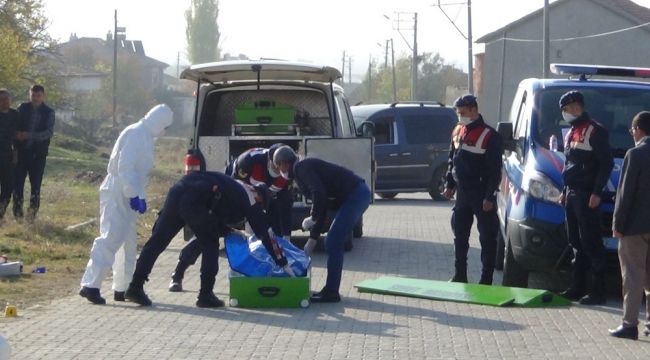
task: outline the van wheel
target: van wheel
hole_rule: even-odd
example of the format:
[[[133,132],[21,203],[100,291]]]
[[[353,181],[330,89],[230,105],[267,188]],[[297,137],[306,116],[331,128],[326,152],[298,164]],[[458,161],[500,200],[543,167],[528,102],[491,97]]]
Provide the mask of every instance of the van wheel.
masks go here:
[[[510,240],[508,239],[505,250],[505,260],[503,272],[503,276],[502,285],[505,286],[517,287],[526,288],[528,285],[528,278],[529,272],[520,265],[515,261]]]
[[[446,167],[442,166],[435,171],[430,184],[429,193],[430,197],[435,201],[450,201],[441,194],[445,191],[446,175]]]
[[[386,193],[377,193],[378,196],[383,199],[393,199],[399,193],[395,192],[388,192]]]
[[[353,238],[361,238],[363,235],[363,216],[355,225],[353,229]]]
[[[495,269],[498,270],[502,271],[504,268],[505,249],[505,245],[504,238],[502,232],[499,227],[499,230],[497,236],[497,246],[496,250]]]

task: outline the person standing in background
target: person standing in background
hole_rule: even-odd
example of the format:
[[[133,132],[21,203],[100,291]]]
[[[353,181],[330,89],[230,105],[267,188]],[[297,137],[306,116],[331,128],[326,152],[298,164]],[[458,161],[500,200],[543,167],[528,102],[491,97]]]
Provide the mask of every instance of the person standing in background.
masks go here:
[[[15,163],[15,155],[13,143],[19,119],[18,111],[11,108],[11,94],[7,89],[1,88],[0,91],[0,220],[3,219],[10,200],[13,186],[13,170]]]

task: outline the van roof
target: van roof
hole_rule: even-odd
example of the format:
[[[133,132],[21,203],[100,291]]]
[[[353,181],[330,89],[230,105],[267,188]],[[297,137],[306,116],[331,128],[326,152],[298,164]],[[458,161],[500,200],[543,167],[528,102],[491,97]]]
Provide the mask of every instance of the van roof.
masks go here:
[[[238,60],[234,61],[224,61],[193,65],[186,69],[181,73],[180,78],[196,81],[205,81],[215,83],[220,83],[236,81],[267,81],[276,80],[280,81],[285,80],[293,81],[332,82],[342,77],[340,71],[334,67],[316,65],[308,63],[292,62],[280,60]]]

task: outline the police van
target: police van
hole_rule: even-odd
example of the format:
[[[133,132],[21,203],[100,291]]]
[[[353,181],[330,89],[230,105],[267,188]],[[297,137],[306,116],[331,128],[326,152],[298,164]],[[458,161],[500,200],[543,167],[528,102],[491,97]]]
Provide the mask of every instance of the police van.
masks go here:
[[[618,243],[612,236],[612,217],[615,195],[623,159],[627,150],[635,145],[629,130],[632,118],[639,112],[650,109],[650,83],[632,80],[633,78],[650,77],[650,69],[568,64],[551,64],[551,71],[558,75],[566,75],[567,79],[526,79],[520,82],[507,121],[498,123],[497,130],[504,139],[503,174],[497,199],[500,228],[497,264],[503,268],[503,284],[507,286],[527,287],[529,272],[555,272],[570,264],[573,253],[568,241],[565,226],[565,210],[558,203],[563,187],[562,172],[564,165],[563,140],[571,126],[563,120],[558,103],[561,96],[569,90],[581,91],[585,99],[585,111],[608,130],[610,144],[615,160],[614,168],[603,192],[601,206],[602,217],[601,226],[603,244],[614,259]],[[600,76],[611,76],[616,78],[607,80]]]
[[[336,83],[343,75],[333,67],[279,60],[236,60],[192,65],[181,73],[181,78],[196,82],[196,101],[193,132],[191,138],[191,145],[185,158],[185,170],[223,171],[227,164],[247,149],[255,147],[268,147],[276,143],[283,143],[290,146],[300,155],[317,157],[347,167],[364,179],[372,189],[374,164],[373,141],[372,136],[358,137],[348,101],[341,86]],[[296,230],[300,228],[303,218],[308,217],[311,204],[295,190],[292,214],[292,229]],[[355,237],[361,237],[363,224],[361,220],[354,229]],[[372,128],[363,131],[372,135]]]

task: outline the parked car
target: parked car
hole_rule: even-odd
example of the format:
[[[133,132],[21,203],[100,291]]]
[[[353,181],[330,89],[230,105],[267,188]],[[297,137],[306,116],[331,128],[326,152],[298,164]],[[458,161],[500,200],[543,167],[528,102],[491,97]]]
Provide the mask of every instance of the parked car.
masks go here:
[[[393,198],[400,192],[428,192],[433,200],[440,201],[447,200],[440,194],[444,189],[444,180],[447,169],[451,133],[458,120],[454,109],[437,103],[423,102],[400,102],[389,104],[358,105],[351,107],[355,122],[359,128],[365,121],[374,124],[375,156],[377,165],[375,191],[381,198]]]
[[[519,84],[508,119],[498,124],[497,129],[504,139],[505,148],[502,181],[497,198],[500,230],[497,264],[503,264],[503,284],[508,286],[527,287],[529,271],[554,272],[570,264],[573,254],[567,240],[564,208],[557,203],[564,185],[561,175],[564,165],[563,140],[571,126],[562,119],[558,104],[560,96],[569,90],[578,90],[584,94],[586,111],[608,130],[610,143],[615,159],[615,165],[603,194],[601,203],[602,217],[601,226],[603,243],[610,254],[612,265],[616,263],[617,240],[611,236],[613,204],[624,155],[634,144],[628,130],[631,120],[636,113],[650,107],[650,83],[637,81],[596,79],[591,76],[610,75],[619,77],[628,76],[648,76],[650,69],[639,69],[582,65],[552,64],[551,68],[554,73],[567,75],[569,79],[525,79]],[[557,150],[553,149],[555,138],[557,142]]]
[[[246,150],[253,147],[266,147],[279,142],[289,145],[301,156],[314,156],[345,166],[364,178],[371,188],[373,183],[373,141],[371,137],[358,137],[347,99],[342,88],[334,82],[342,77],[336,68],[311,64],[272,60],[240,61],[228,61],[194,65],[183,71],[180,78],[197,82],[194,126],[190,148],[185,158],[185,170],[199,170],[222,171],[230,161]],[[311,205],[295,190],[291,225],[294,230],[300,229],[302,219],[308,216]],[[362,220],[355,226],[354,235],[359,238],[362,233]]]

